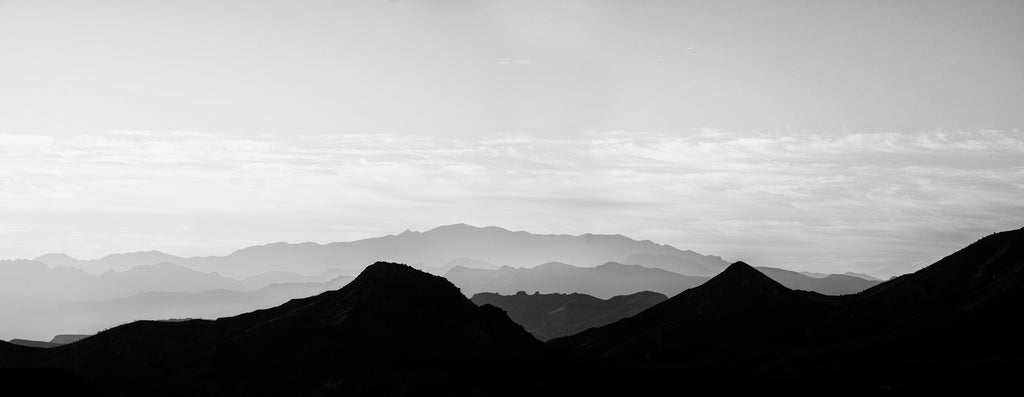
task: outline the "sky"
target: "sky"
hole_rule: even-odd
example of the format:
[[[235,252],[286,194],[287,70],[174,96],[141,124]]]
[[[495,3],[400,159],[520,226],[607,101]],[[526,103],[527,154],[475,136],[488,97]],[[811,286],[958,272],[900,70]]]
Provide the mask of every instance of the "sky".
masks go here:
[[[276,241],[343,241],[461,222],[543,233],[617,233],[758,264],[816,271],[862,271],[885,277],[915,270],[989,233],[1024,227],[1024,2],[1012,1],[489,1],[485,0],[401,1],[0,1],[0,258],[32,257],[54,251],[91,259],[108,253],[156,249],[183,256],[224,254],[245,246]]]

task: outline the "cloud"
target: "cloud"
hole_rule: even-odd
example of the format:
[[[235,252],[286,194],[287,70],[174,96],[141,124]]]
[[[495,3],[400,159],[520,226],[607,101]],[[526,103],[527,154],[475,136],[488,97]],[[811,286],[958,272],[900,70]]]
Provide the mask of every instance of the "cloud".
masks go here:
[[[334,135],[241,137],[215,134],[134,132],[64,136],[0,135],[0,215],[9,224],[0,230],[0,256],[25,256],[66,249],[86,256],[126,250],[161,249],[187,255],[221,253],[249,244],[281,240],[338,241],[462,221],[544,232],[593,232],[620,233],[761,264],[828,271],[862,270],[885,276],[901,273],[937,258],[989,232],[1023,226],[1024,215],[1024,139],[1017,131],[809,134],[738,134],[708,130],[676,135],[626,131],[597,133],[568,140],[522,135],[503,135],[467,140],[421,136],[338,134]]]

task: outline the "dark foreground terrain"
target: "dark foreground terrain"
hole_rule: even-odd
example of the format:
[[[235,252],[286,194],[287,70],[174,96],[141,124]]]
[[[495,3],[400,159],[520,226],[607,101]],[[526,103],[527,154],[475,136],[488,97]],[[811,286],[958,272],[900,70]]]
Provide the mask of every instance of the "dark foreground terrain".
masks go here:
[[[791,290],[744,263],[735,263],[703,285],[684,291],[631,317],[545,343],[539,342],[499,308],[486,304],[476,306],[448,281],[399,264],[377,262],[345,287],[269,309],[213,321],[139,322],[117,327],[72,344],[45,349],[0,343],[0,378],[9,388],[27,383],[36,387],[37,394],[57,393],[68,389],[117,395],[530,395],[598,395],[719,393],[745,391],[852,393],[933,391],[978,393],[1022,389],[1016,377],[1024,367],[1024,325],[1019,319],[1024,298],[1024,229],[990,235],[922,270],[883,283],[859,293],[837,297]]]

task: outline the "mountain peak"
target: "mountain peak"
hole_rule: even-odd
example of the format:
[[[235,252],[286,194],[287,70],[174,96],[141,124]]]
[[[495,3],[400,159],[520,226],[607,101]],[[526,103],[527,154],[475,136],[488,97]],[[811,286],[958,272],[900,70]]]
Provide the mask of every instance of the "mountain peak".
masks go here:
[[[715,290],[721,289],[724,290],[734,290],[738,293],[748,294],[759,293],[766,293],[790,290],[750,265],[742,261],[731,263],[724,271],[712,278],[700,288],[702,289]]]

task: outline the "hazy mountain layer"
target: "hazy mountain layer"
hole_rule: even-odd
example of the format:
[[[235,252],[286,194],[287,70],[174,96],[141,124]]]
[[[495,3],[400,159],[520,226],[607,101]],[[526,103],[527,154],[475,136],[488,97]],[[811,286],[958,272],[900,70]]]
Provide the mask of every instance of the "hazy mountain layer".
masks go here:
[[[46,340],[55,334],[71,332],[85,334],[92,334],[122,324],[138,320],[151,320],[193,318],[214,319],[276,306],[284,303],[291,299],[306,297],[342,287],[353,278],[346,276],[339,276],[327,283],[289,283],[275,284],[251,291],[213,290],[198,292],[149,292],[103,301],[90,301],[47,306],[6,314],[2,329],[3,334],[27,339]]]
[[[296,244],[276,243],[245,248],[225,256],[182,258],[156,252],[144,252],[112,255],[94,260],[77,260],[61,254],[51,254],[38,257],[39,261],[53,265],[66,265],[94,271],[102,271],[109,268],[122,269],[137,265],[170,262],[205,271],[216,272],[234,277],[248,277],[261,273],[284,270],[307,274],[316,274],[332,268],[339,268],[350,274],[357,274],[368,263],[384,260],[414,264],[421,269],[443,273],[450,262],[465,258],[475,261],[517,267],[533,266],[552,261],[584,266],[593,266],[611,261],[617,261],[635,254],[650,254],[673,257],[697,264],[712,275],[725,268],[728,263],[716,256],[707,256],[648,241],[638,241],[619,235],[543,235],[494,227],[477,227],[460,224],[439,227],[425,232],[406,231],[400,234],[348,242],[321,244],[308,242]]]
[[[507,312],[511,319],[522,326],[539,340],[545,341],[550,339],[574,334],[590,328],[602,326],[634,315],[668,298],[664,295],[654,292],[646,291],[627,295],[616,296],[606,300],[599,299],[592,296],[578,293],[568,294],[527,294],[523,291],[513,295],[502,295],[491,293],[482,293],[474,295],[471,299],[477,305],[491,304]]]
[[[455,267],[444,276],[469,296],[483,292],[491,292],[508,295],[519,291],[547,293],[581,293],[604,299],[619,295],[627,295],[642,291],[652,291],[670,296],[703,283],[708,278],[685,276],[664,270],[610,262],[596,267],[580,267],[559,263],[548,263],[530,268],[518,268],[504,267],[493,270],[474,269],[462,267]]]
[[[492,292],[508,295],[519,291],[563,294],[580,293],[602,298],[609,298],[616,295],[624,295],[647,290],[670,296],[704,283],[709,278],[685,276],[664,270],[632,265],[609,263],[594,268],[573,266],[557,263],[550,263],[530,268],[517,268],[505,267],[491,270],[456,267],[444,275],[469,296],[483,292]],[[843,275],[831,275],[821,278],[811,277],[795,272],[772,268],[758,268],[766,275],[788,288],[816,292],[828,295],[840,295],[860,292],[879,283]]]

